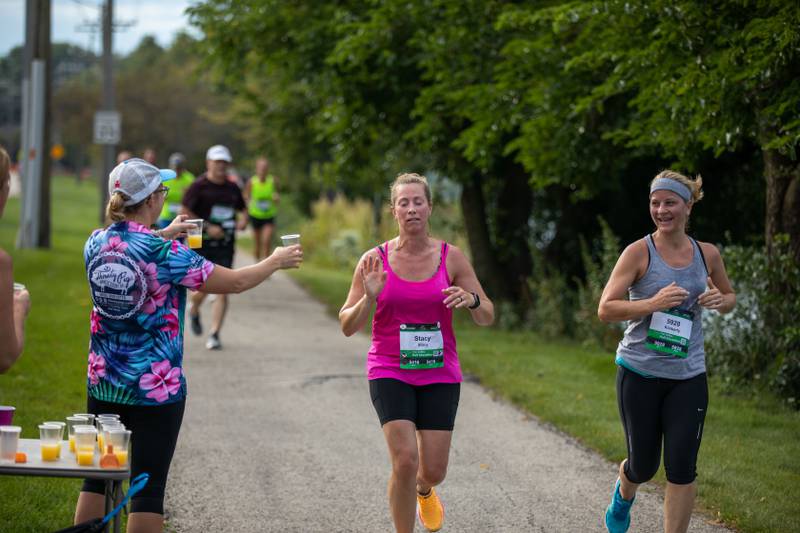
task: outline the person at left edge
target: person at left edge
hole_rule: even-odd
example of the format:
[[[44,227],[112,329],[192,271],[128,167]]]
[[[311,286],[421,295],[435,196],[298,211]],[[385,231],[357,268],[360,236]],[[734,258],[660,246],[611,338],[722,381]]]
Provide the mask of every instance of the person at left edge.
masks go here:
[[[183,322],[187,288],[216,294],[242,292],[258,285],[278,269],[298,267],[302,261],[301,245],[277,248],[271,256],[256,264],[233,270],[212,263],[174,239],[184,235],[189,226],[181,215],[166,229],[153,232],[148,228],[155,222],[167,192],[164,182],[175,178],[174,172],[157,168],[140,159],[130,159],[116,166],[109,176],[109,201],[107,213],[112,225],[92,233],[85,246],[84,256],[93,306],[90,323],[90,347],[87,372],[87,413],[116,413],[132,434],[130,455],[132,478],[145,471],[151,475],[147,486],[132,498],[127,532],[160,532],[163,526],[163,502],[169,468],[182,422],[187,389],[183,369]],[[104,481],[85,480],[76,507],[75,524],[104,515]]]
[[[169,166],[176,174],[176,178],[171,181],[168,193],[158,220],[156,226],[161,229],[166,228],[180,212],[183,196],[188,188],[195,180],[195,176],[185,168],[186,162],[184,155],[177,152],[170,155],[169,160]]]

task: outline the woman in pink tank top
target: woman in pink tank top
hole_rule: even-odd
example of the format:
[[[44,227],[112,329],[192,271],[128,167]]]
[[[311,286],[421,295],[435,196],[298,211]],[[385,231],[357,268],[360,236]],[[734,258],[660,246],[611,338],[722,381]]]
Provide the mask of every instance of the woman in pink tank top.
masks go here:
[[[413,532],[415,505],[421,523],[428,531],[439,531],[444,520],[444,508],[434,489],[445,477],[462,378],[452,323],[453,309],[464,309],[478,325],[490,325],[494,319],[493,305],[484,292],[469,261],[459,249],[428,236],[428,221],[432,208],[430,189],[425,178],[416,174],[401,174],[391,186],[391,211],[399,226],[399,236],[365,253],[356,268],[348,297],[339,314],[343,333],[349,336],[364,328],[373,310],[372,342],[367,359],[367,372],[372,400],[382,426],[392,463],[392,471],[389,486],[389,501],[396,532]]]

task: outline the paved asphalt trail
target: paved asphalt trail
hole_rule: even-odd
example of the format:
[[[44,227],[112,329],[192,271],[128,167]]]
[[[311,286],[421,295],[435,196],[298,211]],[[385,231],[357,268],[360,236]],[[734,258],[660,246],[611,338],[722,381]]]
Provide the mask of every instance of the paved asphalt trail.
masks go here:
[[[345,339],[333,317],[281,272],[255,290],[231,297],[231,306],[221,337],[225,349],[215,352],[204,350],[204,337],[193,337],[187,326],[185,367],[189,390],[187,409],[167,489],[168,532],[384,532],[393,531],[385,495],[390,466],[383,437],[370,398],[363,366],[370,339],[361,334]],[[439,490],[447,511],[443,532],[603,532],[602,515],[615,477],[615,466],[506,403],[495,400],[476,383],[464,383],[447,478]],[[660,494],[641,489],[634,508],[631,532],[663,532]],[[703,516],[694,516],[690,532],[720,532],[728,530],[707,523]],[[201,315],[207,328],[211,316],[208,301]]]

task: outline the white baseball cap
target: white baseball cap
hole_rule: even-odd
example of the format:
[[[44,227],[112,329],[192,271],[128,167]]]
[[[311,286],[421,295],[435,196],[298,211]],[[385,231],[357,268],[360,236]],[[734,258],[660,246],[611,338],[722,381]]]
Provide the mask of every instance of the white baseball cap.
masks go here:
[[[108,188],[109,196],[119,191],[129,198],[124,202],[124,206],[136,205],[147,198],[151,194],[164,182],[175,178],[177,173],[168,169],[160,169],[140,158],[132,158],[124,161],[114,167],[109,176]]]
[[[222,145],[214,145],[207,150],[206,158],[207,160],[216,161],[220,160],[228,162],[232,162],[232,157],[230,152],[228,148]]]

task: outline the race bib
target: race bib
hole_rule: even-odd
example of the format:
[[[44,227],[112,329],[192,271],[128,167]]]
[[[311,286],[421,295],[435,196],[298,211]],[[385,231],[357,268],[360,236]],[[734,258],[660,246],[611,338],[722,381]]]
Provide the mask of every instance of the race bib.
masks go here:
[[[92,260],[88,268],[88,274],[91,296],[95,307],[100,314],[111,319],[121,320],[128,319],[138,312],[142,306],[147,295],[147,282],[144,274],[136,263],[123,253],[107,251],[100,254]]]
[[[444,367],[443,340],[440,324],[401,324],[399,333],[400,345],[400,368],[413,370],[439,368]]]
[[[268,200],[260,200],[256,202],[257,208],[258,210],[263,211],[267,211],[271,208],[272,202]]]
[[[687,357],[693,322],[693,314],[673,308],[665,312],[656,312],[652,314],[649,330],[645,345],[649,348],[661,354],[683,358]]]
[[[215,223],[221,224],[227,221],[233,220],[235,217],[235,211],[233,207],[224,205],[214,205],[211,210],[209,220]]]

